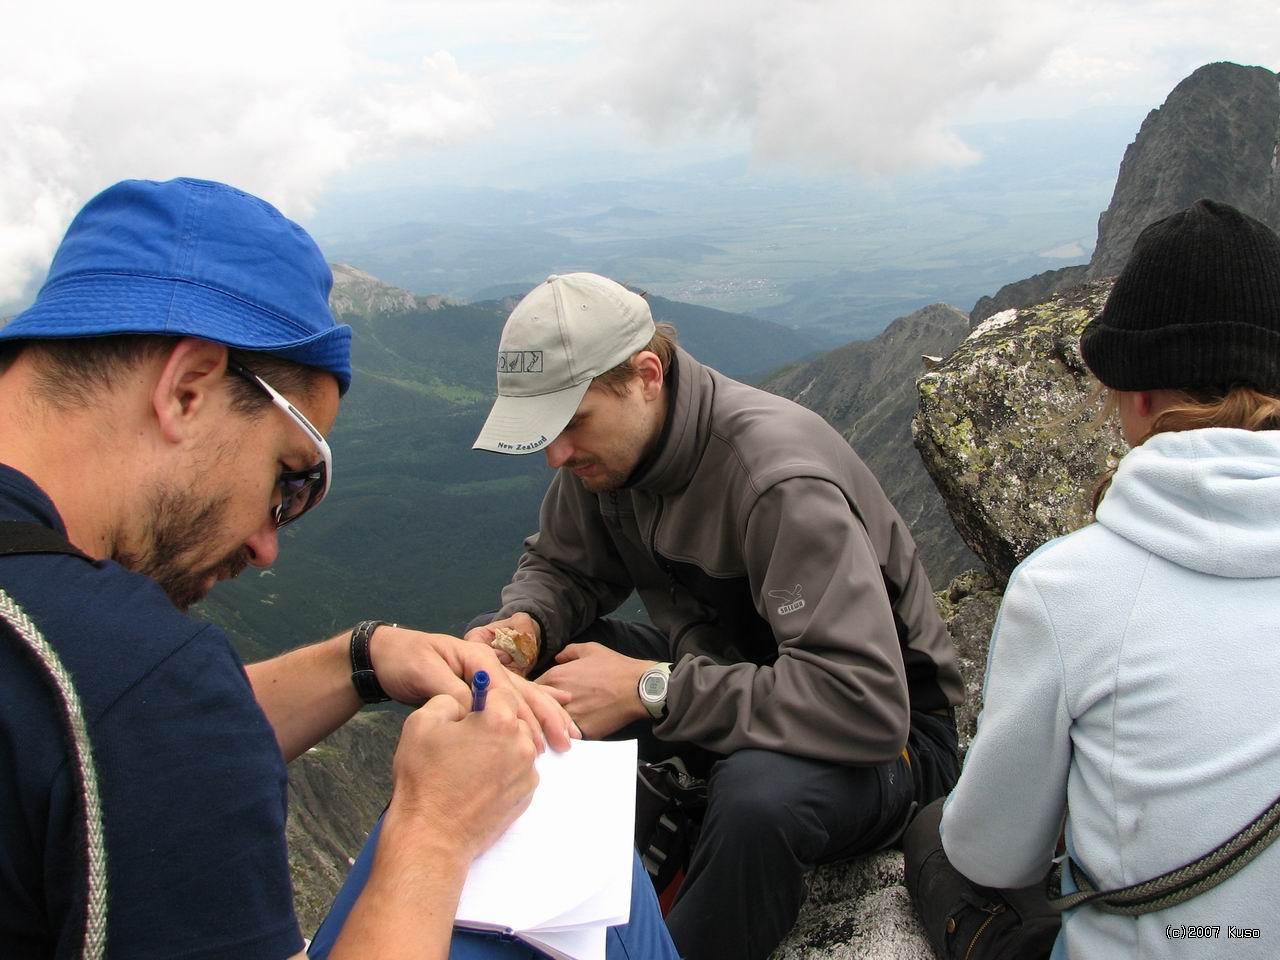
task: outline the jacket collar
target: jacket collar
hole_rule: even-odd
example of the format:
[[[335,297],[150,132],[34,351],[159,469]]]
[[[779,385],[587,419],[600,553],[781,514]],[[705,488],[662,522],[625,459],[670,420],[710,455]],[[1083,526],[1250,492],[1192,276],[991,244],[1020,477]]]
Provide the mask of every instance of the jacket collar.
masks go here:
[[[677,492],[687,486],[695,473],[708,439],[712,397],[714,392],[710,369],[702,365],[678,346],[667,378],[668,410],[660,438],[653,455],[638,466],[627,483],[627,487],[661,495]]]

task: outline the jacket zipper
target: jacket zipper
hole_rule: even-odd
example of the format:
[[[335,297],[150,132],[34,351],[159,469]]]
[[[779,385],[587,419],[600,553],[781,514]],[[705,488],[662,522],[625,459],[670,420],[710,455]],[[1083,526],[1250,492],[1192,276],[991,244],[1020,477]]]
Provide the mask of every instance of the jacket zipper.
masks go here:
[[[656,535],[663,509],[663,500],[655,495],[656,507],[653,521],[650,527],[648,547],[656,564],[662,569],[668,581],[669,595],[670,600],[674,608],[677,601],[676,595],[677,581],[670,563],[667,559],[661,556],[656,547]]]
[[[675,576],[672,564],[658,552],[656,545],[656,534],[663,510],[663,499],[655,496],[657,507],[649,532],[649,543],[645,545],[650,551],[655,562],[664,573],[668,581],[669,597],[673,608],[677,602],[677,588],[680,584]],[[671,651],[677,650],[682,639],[693,629],[714,622],[711,620],[700,620],[686,624],[671,639]]]
[[[655,495],[656,507],[653,521],[650,526],[648,547],[654,555],[655,559],[659,559],[656,547],[656,535],[657,529],[663,510],[664,503],[661,497]]]

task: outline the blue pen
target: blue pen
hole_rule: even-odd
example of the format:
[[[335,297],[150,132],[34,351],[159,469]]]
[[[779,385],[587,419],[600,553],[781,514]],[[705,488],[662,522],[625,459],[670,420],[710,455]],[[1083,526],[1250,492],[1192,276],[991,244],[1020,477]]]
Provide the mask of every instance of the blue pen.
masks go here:
[[[474,674],[471,686],[473,699],[472,708],[473,712],[484,711],[490,682],[488,671],[480,670]]]

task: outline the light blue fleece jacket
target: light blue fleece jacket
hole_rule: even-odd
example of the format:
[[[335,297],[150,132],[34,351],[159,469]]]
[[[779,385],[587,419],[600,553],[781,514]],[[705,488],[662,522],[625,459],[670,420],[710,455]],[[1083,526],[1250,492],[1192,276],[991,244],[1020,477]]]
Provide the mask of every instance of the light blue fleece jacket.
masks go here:
[[[960,871],[979,884],[1006,888],[1032,884],[1046,873],[1065,815],[1069,853],[1102,889],[1135,884],[1181,866],[1227,840],[1280,796],[1280,432],[1210,429],[1156,435],[1124,457],[1093,525],[1041,547],[1013,571],[993,633],[978,731],[940,825],[946,854]],[[1280,923],[1274,919],[1280,890],[1280,844],[1275,844],[1235,877],[1183,905],[1137,918],[1107,915],[1087,906],[1066,913],[1054,958],[1274,958],[1280,956]],[[1207,938],[1178,937],[1191,927],[1219,928]],[[1259,939],[1231,937],[1229,928],[1257,930]]]

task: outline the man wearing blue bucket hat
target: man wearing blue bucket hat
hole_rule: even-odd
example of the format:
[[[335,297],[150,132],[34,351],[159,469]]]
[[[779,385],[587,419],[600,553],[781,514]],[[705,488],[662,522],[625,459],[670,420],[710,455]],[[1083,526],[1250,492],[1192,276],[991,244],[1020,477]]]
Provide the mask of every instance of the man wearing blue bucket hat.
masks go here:
[[[327,305],[331,272],[310,236],[267,203],[221,183],[187,180],[119,183],[93,198],[72,222],[35,303],[0,332],[0,957],[234,957],[280,960],[304,948],[293,910],[284,835],[287,762],[340,726],[365,703],[390,698],[422,707],[407,719],[395,763],[394,791],[370,879],[331,956],[442,956],[449,942],[454,904],[470,861],[519,814],[536,783],[532,759],[546,744],[567,749],[571,722],[553,696],[507,677],[491,650],[370,620],[342,635],[245,668],[219,629],[184,614],[220,580],[276,559],[279,530],[324,500],[334,475],[327,435],[351,379],[349,328],[335,323]],[[484,666],[500,681],[483,713],[467,713],[469,677]]]

